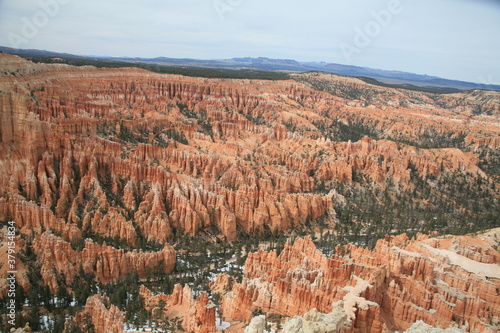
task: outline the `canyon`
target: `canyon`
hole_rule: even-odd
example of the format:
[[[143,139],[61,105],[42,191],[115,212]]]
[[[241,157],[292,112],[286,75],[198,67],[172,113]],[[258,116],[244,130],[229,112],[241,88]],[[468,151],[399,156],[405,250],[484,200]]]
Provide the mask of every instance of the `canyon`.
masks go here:
[[[493,331],[499,324],[498,228],[485,234],[441,237],[436,234],[464,234],[499,227],[500,208],[500,92],[476,90],[450,94],[439,94],[383,87],[352,78],[317,72],[290,74],[288,80],[223,79],[160,74],[134,68],[103,68],[36,63],[0,52],[0,221],[15,221],[19,274],[18,281],[25,293],[47,287],[52,295],[65,291],[74,296],[74,288],[84,276],[101,286],[122,282],[133,273],[140,283],[165,275],[177,280],[187,274],[177,271],[186,240],[209,239],[232,246],[248,238],[270,239],[293,238],[300,233],[311,233],[313,238],[299,238],[278,252],[263,249],[247,254],[241,282],[225,274],[212,278],[211,289],[199,294],[192,286],[177,284],[167,293],[159,293],[150,285],[139,288],[147,313],[158,312],[159,302],[168,308],[164,316],[178,318],[181,329],[197,332],[215,332],[218,315],[232,323],[228,332],[265,314],[282,317],[291,331],[299,326],[328,321],[334,329],[358,332],[409,329],[417,320],[444,328],[457,326],[466,331]],[[127,320],[111,295],[91,295],[66,327],[91,325],[99,332],[119,331]],[[0,252],[2,259],[8,250],[3,237]],[[5,298],[7,287],[2,285],[0,291]],[[6,266],[1,266],[0,274],[6,275]],[[220,304],[211,297],[220,294]]]
[[[284,332],[293,331],[293,326],[299,328],[315,321],[335,328],[324,328],[317,332],[368,332],[403,331],[410,328],[415,321],[423,321],[432,326],[444,328],[459,326],[466,331],[477,332],[495,332],[500,322],[499,302],[500,272],[498,245],[500,228],[482,234],[458,237],[449,236],[437,237],[419,235],[411,240],[405,234],[379,240],[373,251],[351,245],[336,248],[336,255],[328,257],[318,251],[310,238],[299,238],[292,244],[287,244],[278,256],[275,251],[268,252],[263,250],[249,255],[245,264],[244,275],[242,283],[227,283],[227,277],[220,276],[212,284],[213,290],[222,293],[221,314],[228,320],[249,322],[255,313],[274,314],[288,319],[284,324]]]
[[[336,248],[336,254],[328,257],[319,251],[308,236],[286,244],[280,255],[262,250],[250,254],[246,261],[242,283],[233,280],[222,273],[211,283],[212,294],[222,295],[219,307],[203,292],[195,299],[189,286],[175,285],[171,295],[162,293],[154,294],[142,285],[140,292],[145,308],[158,316],[173,319],[182,316],[182,326],[187,332],[216,333],[216,308],[220,309],[221,315],[229,325],[225,332],[243,332],[241,323],[246,323],[245,333],[268,331],[271,327],[281,332],[389,332],[398,331],[417,332],[421,331],[452,332],[496,332],[500,326],[500,254],[499,250],[500,227],[480,234],[461,236],[437,236],[420,235],[412,239],[402,235],[379,240],[373,251],[351,245]],[[88,313],[98,332],[112,332],[108,329],[98,329],[110,323],[123,323],[123,319],[109,319],[117,316],[113,307],[106,311],[98,295],[87,301],[84,313]],[[76,321],[83,322],[80,314]]]

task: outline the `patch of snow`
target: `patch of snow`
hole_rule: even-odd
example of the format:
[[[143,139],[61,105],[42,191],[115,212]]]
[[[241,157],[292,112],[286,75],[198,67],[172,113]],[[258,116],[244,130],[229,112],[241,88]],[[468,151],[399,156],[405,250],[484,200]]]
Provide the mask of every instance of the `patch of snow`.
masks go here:
[[[54,323],[54,320],[50,317],[45,315],[41,317],[41,326],[47,330],[49,330],[50,327],[53,327]]]
[[[224,321],[221,323],[216,318],[216,329],[217,331],[221,330],[225,330],[231,326],[232,325],[228,322]]]

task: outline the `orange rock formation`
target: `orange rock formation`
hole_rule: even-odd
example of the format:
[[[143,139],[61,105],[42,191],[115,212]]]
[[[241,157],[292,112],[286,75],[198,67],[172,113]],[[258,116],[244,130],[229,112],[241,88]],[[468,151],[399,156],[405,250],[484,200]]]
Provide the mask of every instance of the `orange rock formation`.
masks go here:
[[[372,86],[358,80],[317,73],[296,76],[296,81],[254,81],[194,78],[156,74],[136,69],[109,69],[34,64],[3,53],[0,60],[5,72],[0,78],[1,187],[0,216],[10,216],[15,219],[24,233],[51,229],[68,241],[80,238],[84,232],[129,242],[134,247],[139,233],[149,241],[164,242],[180,231],[195,235],[199,230],[216,227],[231,241],[240,229],[249,233],[267,228],[285,230],[319,218],[328,223],[335,222],[335,212],[330,196],[317,192],[317,181],[351,183],[354,172],[366,174],[375,182],[383,185],[389,179],[404,187],[410,182],[410,165],[424,178],[458,170],[475,176],[484,174],[478,167],[478,155],[454,149],[419,149],[390,141],[396,138],[412,141],[423,135],[447,137],[466,136],[464,141],[468,146],[496,149],[500,146],[494,115],[498,114],[498,94],[485,92],[439,96]],[[383,140],[364,139],[357,142],[333,143],[318,130],[337,122],[347,123],[351,121],[372,127]],[[315,89],[314,82],[321,79],[338,96]],[[343,96],[340,86],[362,95],[355,100]]]
[[[20,234],[34,236],[34,248],[42,267],[42,277],[54,292],[58,286],[55,275],[62,271],[69,284],[81,266],[102,282],[115,280],[134,270],[144,277],[147,267],[162,264],[165,272],[172,270],[175,254],[168,242],[183,234],[195,235],[202,230],[217,229],[231,241],[241,232],[250,234],[293,229],[317,220],[330,227],[339,221],[332,198],[345,199],[340,192],[326,190],[321,184],[346,184],[354,188],[363,188],[358,175],[363,175],[373,190],[391,187],[393,197],[415,188],[416,176],[431,187],[446,177],[464,176],[493,198],[492,205],[498,205],[498,175],[485,170],[489,162],[494,168],[500,143],[500,93],[476,91],[442,95],[375,86],[356,79],[318,73],[296,74],[286,81],[210,79],[157,74],[133,68],[112,69],[35,64],[7,54],[0,55],[0,220],[14,220]],[[453,245],[444,238],[420,238],[412,243],[403,237],[380,241],[373,252],[352,246],[345,249],[351,256],[338,255],[327,259],[305,238],[288,247],[279,255],[262,251],[249,256],[245,269],[246,278],[225,295],[222,310],[227,319],[250,320],[255,309],[287,316],[302,315],[313,309],[331,314],[333,302],[340,301],[354,331],[381,331],[384,327],[404,329],[419,319],[433,325],[449,326],[452,321],[471,330],[487,330],[498,323],[498,278],[476,269],[498,265],[498,252],[476,238],[464,238]],[[191,330],[211,332],[214,313],[205,295],[195,300],[177,286],[175,304],[191,310],[184,323]],[[160,252],[124,251],[113,246],[121,243],[130,249],[151,241],[165,246]],[[350,129],[362,128],[373,136],[340,141],[343,125]],[[113,247],[87,240],[82,251],[72,249],[84,236],[111,239]],[[219,290],[227,289],[228,279],[221,276]],[[306,320],[313,322],[319,315],[313,312]],[[471,240],[478,243],[473,249],[468,245]]]
[[[187,332],[204,333],[210,333],[215,332],[215,322],[216,318],[215,305],[210,301],[206,293],[201,294],[195,299],[192,291],[187,284],[183,289],[180,284],[175,284],[172,295],[159,294],[155,296],[146,287],[142,286],[139,294],[144,300],[146,309],[150,311],[157,309],[161,300],[163,300],[165,305],[164,311],[167,316],[172,317],[179,315],[183,317],[182,326]]]
[[[71,285],[76,274],[78,274],[81,266],[85,273],[91,273],[95,275],[98,281],[105,283],[118,280],[124,278],[128,273],[137,272],[140,277],[145,277],[147,273],[147,269],[160,265],[162,270],[166,273],[172,271],[174,267],[176,254],[174,249],[170,245],[166,244],[163,250],[159,252],[148,252],[136,251],[126,252],[121,249],[116,249],[105,244],[100,246],[91,240],[86,241],[84,249],[80,252],[72,249],[71,244],[54,235],[49,232],[45,232],[40,236],[35,238],[33,245],[34,250],[42,264],[41,273],[45,283],[55,292],[58,286],[56,277],[62,273],[66,280],[66,285]]]
[[[115,306],[110,304],[110,300],[105,296],[95,295],[88,298],[83,312],[77,314],[74,319],[75,323],[82,329],[88,329],[88,325],[87,321],[89,321],[93,324],[95,333],[119,333],[123,332],[125,318],[122,312]]]
[[[432,238],[420,235],[414,240],[410,240],[404,235],[380,240],[373,251],[350,245],[338,250],[338,254],[328,258],[316,249],[310,238],[297,239],[293,245],[287,245],[278,257],[275,252],[260,251],[249,255],[245,265],[245,275],[242,283],[237,283],[223,294],[221,311],[225,319],[249,321],[255,311],[286,316],[303,315],[313,309],[325,313],[338,312],[341,307],[347,318],[345,331],[358,332],[382,332],[386,329],[395,330],[406,330],[416,321],[421,320],[433,326],[445,328],[456,325],[469,332],[495,332],[500,326],[500,254],[497,249],[500,237],[500,229],[495,229],[490,232],[474,236]],[[219,276],[211,287],[218,292],[228,287],[227,277]]]

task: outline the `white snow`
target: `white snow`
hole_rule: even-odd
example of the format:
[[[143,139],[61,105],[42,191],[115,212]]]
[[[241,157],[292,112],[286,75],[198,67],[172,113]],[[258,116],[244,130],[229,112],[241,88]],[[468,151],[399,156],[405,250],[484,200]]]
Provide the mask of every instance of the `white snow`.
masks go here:
[[[54,324],[54,320],[50,317],[45,315],[41,317],[41,323],[42,327],[43,327],[48,330],[51,326],[52,328]]]
[[[224,330],[231,326],[231,325],[229,322],[223,321],[221,324],[218,319],[217,321],[216,319],[216,330]]]
[[[220,315],[218,310],[216,307],[216,318],[215,322],[216,328],[217,331],[222,330],[224,330],[231,326],[232,325],[228,322],[224,321],[220,322]]]

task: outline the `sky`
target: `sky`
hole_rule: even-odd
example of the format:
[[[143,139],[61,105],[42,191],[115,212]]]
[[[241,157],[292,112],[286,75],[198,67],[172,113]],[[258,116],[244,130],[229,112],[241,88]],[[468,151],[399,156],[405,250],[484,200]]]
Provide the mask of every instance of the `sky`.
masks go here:
[[[83,55],[105,56],[194,58],[199,59],[227,59],[235,57],[264,57],[305,61],[320,61],[390,70],[396,70],[486,84],[500,84],[500,0],[285,0],[47,0],[0,0],[0,45],[15,48],[45,50]]]

